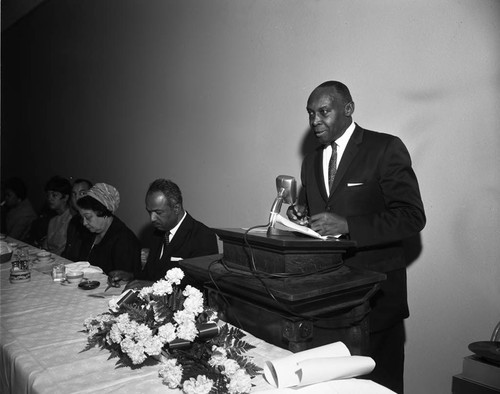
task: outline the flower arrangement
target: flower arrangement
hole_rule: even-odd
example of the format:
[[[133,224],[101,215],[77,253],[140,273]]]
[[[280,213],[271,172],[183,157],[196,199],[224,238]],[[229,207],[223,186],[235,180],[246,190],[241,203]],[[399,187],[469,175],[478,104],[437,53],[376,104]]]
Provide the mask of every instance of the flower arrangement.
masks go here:
[[[216,312],[205,306],[202,292],[188,284],[184,290],[179,287],[184,274],[180,268],[173,268],[167,272],[165,278],[139,291],[130,290],[119,297],[115,297],[109,301],[110,311],[87,319],[84,321],[85,331],[88,335],[88,342],[85,350],[98,346],[111,352],[110,358],[118,357],[117,365],[135,368],[147,363],[159,363],[159,374],[164,384],[173,389],[180,387],[185,394],[220,393],[249,393],[252,387],[251,378],[261,373],[261,369],[246,358],[244,353],[255,347],[242,339],[245,334],[237,328],[218,324]]]

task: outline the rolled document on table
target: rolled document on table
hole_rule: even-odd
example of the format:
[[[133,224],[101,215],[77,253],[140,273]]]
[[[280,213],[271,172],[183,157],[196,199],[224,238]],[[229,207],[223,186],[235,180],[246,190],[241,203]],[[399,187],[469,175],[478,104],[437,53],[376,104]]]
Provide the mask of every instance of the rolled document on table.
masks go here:
[[[331,380],[344,379],[360,376],[370,373],[375,368],[375,363],[372,358],[363,356],[348,356],[346,357],[337,357],[321,358],[310,360],[305,360],[298,363],[299,371],[298,375],[299,379],[299,386],[302,386]]]
[[[281,359],[266,362],[264,368],[264,375],[268,383],[278,388],[282,388],[298,386],[303,386],[335,379],[345,379],[370,373],[375,366],[375,362],[370,357],[358,356],[351,356],[347,347],[341,341],[331,344],[308,350],[291,355]]]

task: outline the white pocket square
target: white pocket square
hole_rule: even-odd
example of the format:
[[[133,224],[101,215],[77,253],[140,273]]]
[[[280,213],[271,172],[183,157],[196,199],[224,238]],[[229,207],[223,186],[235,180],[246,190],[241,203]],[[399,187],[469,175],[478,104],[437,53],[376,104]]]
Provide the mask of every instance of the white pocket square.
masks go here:
[[[362,183],[347,183],[347,187],[351,187],[360,186],[364,184]]]

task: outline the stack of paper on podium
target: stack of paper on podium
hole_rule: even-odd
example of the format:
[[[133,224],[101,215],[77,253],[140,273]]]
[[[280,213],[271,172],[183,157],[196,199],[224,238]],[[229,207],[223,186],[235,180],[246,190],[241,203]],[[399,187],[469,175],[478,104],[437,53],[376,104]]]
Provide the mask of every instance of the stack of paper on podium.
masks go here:
[[[264,367],[264,375],[268,383],[272,385],[277,389],[264,392],[269,394],[274,393],[337,393],[341,394],[360,393],[385,394],[393,393],[392,391],[369,380],[357,379],[352,378],[368,374],[374,369],[375,363],[372,358],[363,356],[352,356],[344,343],[340,342],[334,343],[300,352],[277,360],[267,361]]]
[[[277,213],[276,218],[276,223],[280,224],[290,231],[295,231],[314,238],[326,240],[328,239],[340,237],[340,234],[334,236],[330,235],[326,236],[323,236],[318,233],[310,228],[309,227],[297,224]]]

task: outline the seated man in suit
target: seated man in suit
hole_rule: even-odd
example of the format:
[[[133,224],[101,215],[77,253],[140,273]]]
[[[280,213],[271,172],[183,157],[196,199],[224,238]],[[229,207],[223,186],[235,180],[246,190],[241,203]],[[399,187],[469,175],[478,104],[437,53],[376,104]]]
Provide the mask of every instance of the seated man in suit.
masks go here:
[[[149,252],[146,263],[142,271],[135,280],[128,284],[126,288],[139,288],[150,285],[154,282],[164,277],[168,270],[175,267],[179,267],[178,260],[219,253],[215,232],[202,223],[196,220],[183,209],[182,195],[178,186],[173,181],[162,179],[157,179],[150,185],[146,195],[145,203],[151,222],[155,228],[155,240]],[[192,279],[186,277],[182,284],[193,283]]]

